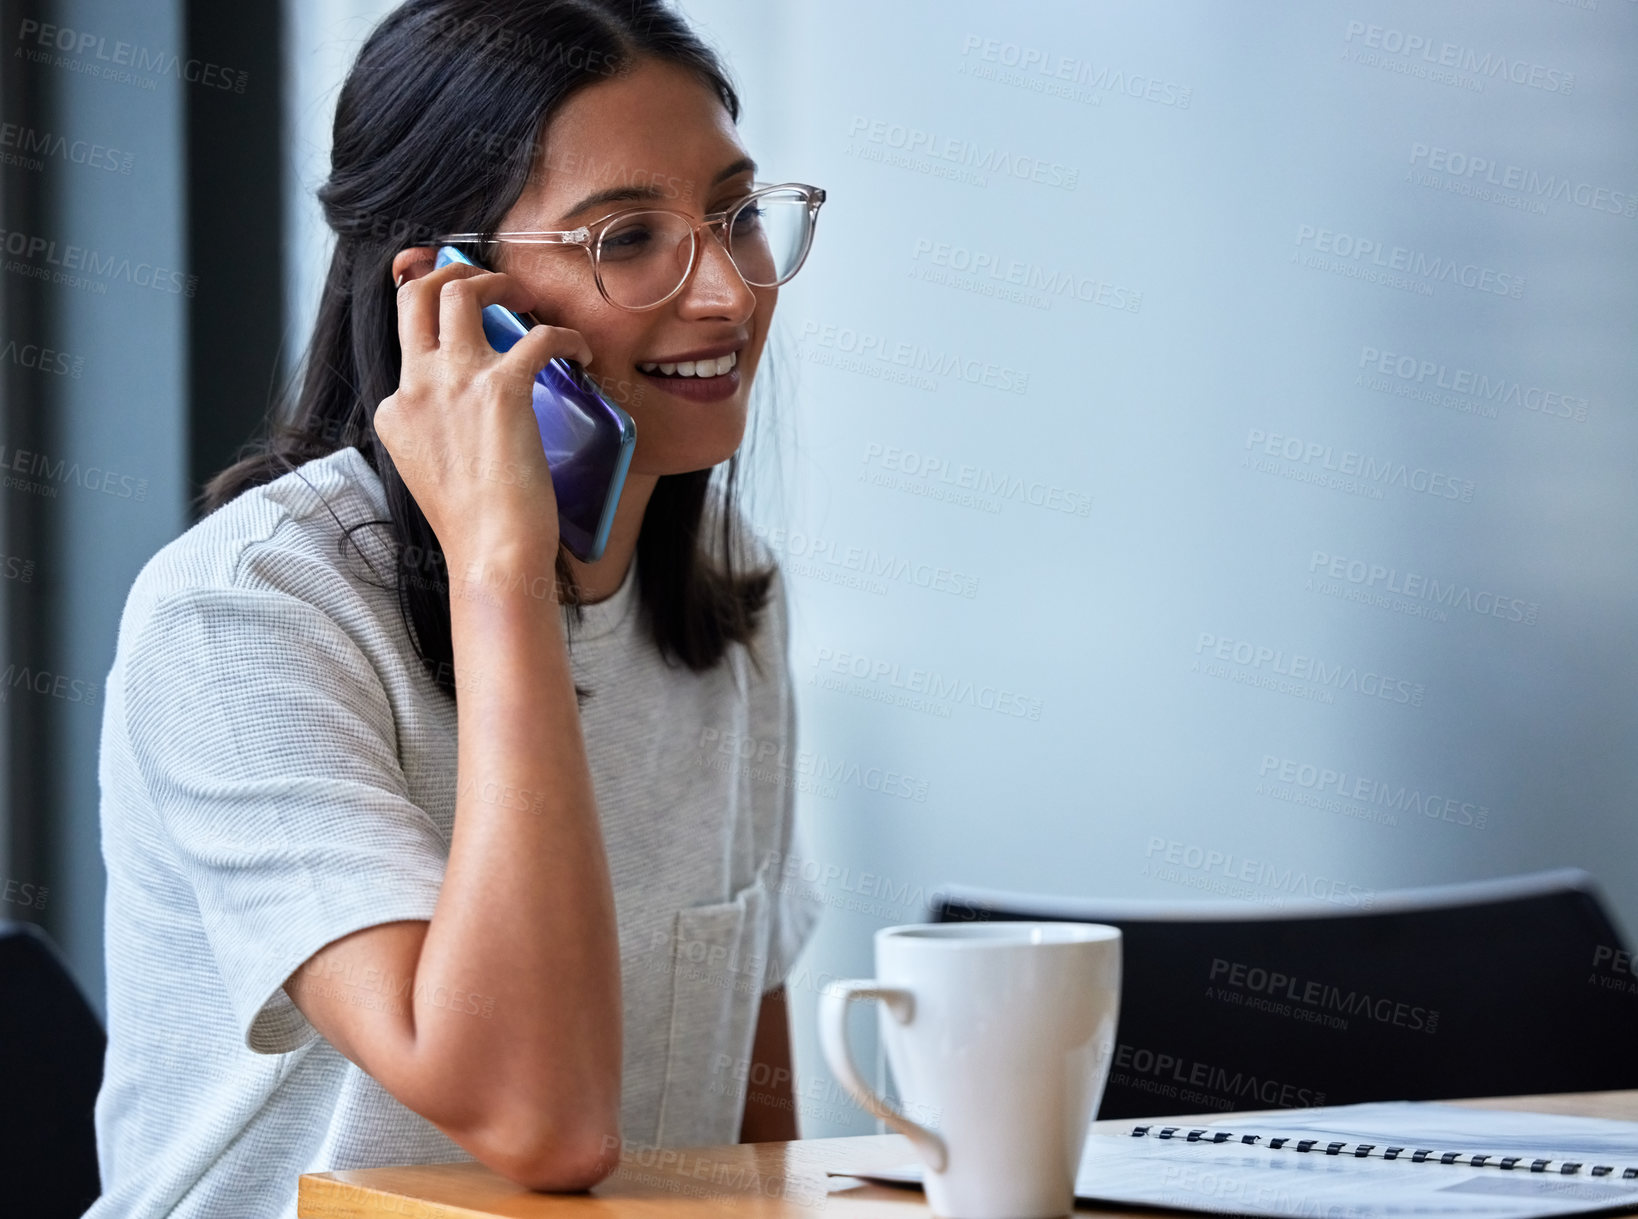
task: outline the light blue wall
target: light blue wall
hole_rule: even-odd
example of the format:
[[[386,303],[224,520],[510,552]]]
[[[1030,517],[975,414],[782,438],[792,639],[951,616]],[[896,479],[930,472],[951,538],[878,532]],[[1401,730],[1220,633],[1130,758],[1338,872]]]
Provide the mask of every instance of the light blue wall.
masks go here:
[[[872,1124],[828,1083],[812,1034],[814,987],[830,976],[869,976],[872,929],[923,917],[916,896],[948,881],[1105,897],[1291,899],[1303,888],[1346,906],[1384,889],[1579,864],[1595,872],[1627,928],[1638,928],[1633,792],[1638,775],[1634,425],[1638,320],[1638,3],[1336,3],[860,3],[777,6],[686,0],[745,85],[747,140],[776,175],[818,183],[830,192],[811,262],[779,304],[798,368],[781,407],[798,417],[787,516],[764,520],[791,576],[800,711],[809,860],[830,909],[794,987],[805,1134],[861,1132]],[[873,767],[907,777],[909,797],[865,790]],[[1012,491],[963,499],[963,473]]]
[[[334,243],[314,194],[328,176],[330,143],[338,90],[361,44],[375,23],[396,5],[378,0],[283,0],[286,48],[284,89],[287,152],[284,169],[288,281],[286,296],[287,323],[283,353],[285,374],[299,361],[309,337]]]
[[[813,988],[830,976],[868,975],[873,928],[922,918],[921,897],[946,880],[1105,897],[1238,897],[1260,906],[1310,893],[1347,906],[1387,888],[1577,864],[1595,872],[1627,928],[1638,928],[1638,861],[1631,808],[1638,755],[1633,397],[1637,385],[1638,5],[1628,0],[1263,5],[894,3],[687,0],[685,11],[726,55],[747,103],[741,131],[771,180],[813,181],[830,191],[810,266],[781,294],[779,411],[796,432],[779,461],[765,460],[761,524],[781,549],[794,600],[793,665],[801,684],[800,812],[810,839],[796,872],[816,877],[829,911],[793,982],[804,1134],[864,1132],[872,1126],[829,1081],[812,1039]],[[334,87],[379,5],[292,0],[296,126],[291,334],[305,335],[324,262],[310,191],[322,177]],[[1002,490],[963,499],[963,479]]]

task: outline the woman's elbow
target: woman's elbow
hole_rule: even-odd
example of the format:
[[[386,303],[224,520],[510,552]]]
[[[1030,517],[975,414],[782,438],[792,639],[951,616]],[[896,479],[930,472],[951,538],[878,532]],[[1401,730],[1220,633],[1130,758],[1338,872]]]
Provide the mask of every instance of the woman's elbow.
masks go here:
[[[559,1127],[538,1131],[514,1129],[496,1137],[475,1154],[487,1166],[513,1182],[542,1192],[573,1192],[589,1189],[608,1177],[619,1164],[621,1140],[616,1130],[589,1127],[570,1130]]]

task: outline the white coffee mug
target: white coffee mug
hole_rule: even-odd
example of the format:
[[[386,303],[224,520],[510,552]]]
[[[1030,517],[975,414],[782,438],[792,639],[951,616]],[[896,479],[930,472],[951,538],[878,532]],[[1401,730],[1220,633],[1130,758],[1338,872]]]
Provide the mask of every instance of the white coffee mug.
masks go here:
[[[820,996],[818,1035],[830,1069],[861,1106],[909,1138],[925,1167],[924,1188],[931,1210],[945,1219],[1050,1219],[1073,1209],[1075,1176],[1090,1121],[1102,1096],[1114,1047],[1121,980],[1121,932],[1108,925],[1066,922],[977,922],[889,926],[874,933],[876,979],[832,982]],[[848,1003],[855,999],[880,999],[880,1034],[907,1110],[928,1118],[925,1126],[891,1108],[861,1079],[845,1039]]]

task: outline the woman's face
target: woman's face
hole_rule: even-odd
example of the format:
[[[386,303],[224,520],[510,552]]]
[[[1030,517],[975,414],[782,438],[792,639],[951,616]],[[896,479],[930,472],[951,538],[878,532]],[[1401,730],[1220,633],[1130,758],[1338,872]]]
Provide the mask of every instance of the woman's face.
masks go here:
[[[637,439],[630,472],[657,475],[704,469],[729,459],[743,439],[750,389],[777,300],[777,288],[750,288],[736,270],[712,228],[697,232],[695,267],[684,289],[659,308],[633,313],[610,304],[598,290],[584,249],[573,246],[500,244],[493,268],[513,274],[534,298],[531,311],[539,322],[580,330],[595,356],[586,369],[635,421]],[[653,206],[673,208],[697,220],[747,194],[754,170],[722,103],[706,84],[685,69],[644,59],[626,73],[580,89],[546,123],[531,179],[499,230],[569,230],[626,208]],[[735,366],[727,375],[703,378],[661,374],[654,364],[734,352]],[[624,191],[625,197],[609,200],[608,191]]]

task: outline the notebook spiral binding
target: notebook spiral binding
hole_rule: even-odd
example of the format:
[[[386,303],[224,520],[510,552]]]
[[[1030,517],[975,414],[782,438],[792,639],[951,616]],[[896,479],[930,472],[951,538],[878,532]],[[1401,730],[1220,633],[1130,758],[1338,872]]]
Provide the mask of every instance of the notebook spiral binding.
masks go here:
[[[1266,1138],[1253,1134],[1238,1135],[1226,1130],[1170,1126],[1136,1125],[1131,1132],[1132,1137],[1155,1137],[1161,1139],[1179,1139],[1192,1143],[1220,1144],[1234,1141],[1246,1145],[1261,1145],[1270,1149],[1360,1158],[1377,1157],[1386,1160],[1405,1159],[1418,1164],[1436,1159],[1439,1163],[1477,1168],[1491,1167],[1506,1171],[1576,1175],[1581,1173],[1585,1163],[1511,1155],[1504,1156],[1482,1153],[1445,1152],[1429,1149],[1283,1136]],[[1594,1177],[1614,1177],[1618,1166],[1594,1164],[1588,1175]],[[1638,1167],[1624,1167],[1619,1169],[1619,1179],[1638,1180]]]

